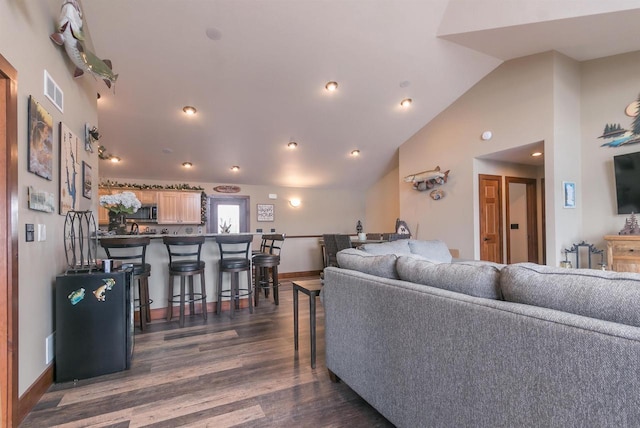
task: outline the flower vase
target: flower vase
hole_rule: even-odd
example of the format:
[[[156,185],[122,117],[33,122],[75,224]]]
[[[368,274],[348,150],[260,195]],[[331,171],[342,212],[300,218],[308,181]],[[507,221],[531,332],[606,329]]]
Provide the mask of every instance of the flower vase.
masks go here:
[[[126,235],[126,218],[125,214],[120,213],[116,213],[112,211],[109,211],[109,218],[108,231],[114,231],[116,235]]]

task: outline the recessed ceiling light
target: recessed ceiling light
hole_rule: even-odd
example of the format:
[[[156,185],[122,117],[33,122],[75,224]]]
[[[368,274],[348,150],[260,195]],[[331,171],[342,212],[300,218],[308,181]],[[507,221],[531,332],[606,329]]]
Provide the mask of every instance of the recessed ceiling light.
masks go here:
[[[121,159],[120,158],[115,156],[111,156],[109,160],[114,163],[117,163],[121,161]]]
[[[410,98],[405,98],[407,99],[403,99],[400,104],[402,107],[407,108],[412,104],[412,99]]]
[[[360,154],[360,150],[356,149],[352,151],[351,150],[351,155],[355,157],[359,156]]]
[[[296,149],[298,145],[297,142],[293,141],[290,141],[287,145],[288,148],[292,149]]]
[[[194,165],[190,162],[184,162],[183,161],[182,166],[186,168],[190,168]]]
[[[98,91],[97,96],[98,101],[101,97],[100,93]]]
[[[236,165],[235,165],[231,167],[231,170],[235,172],[239,171],[240,169],[240,167]]]
[[[195,107],[191,106],[187,106],[183,107],[183,112],[188,115],[195,115],[197,111]]]
[[[531,156],[534,157],[538,157],[543,155],[543,153],[541,152],[535,152],[531,153]]]
[[[338,83],[334,81],[329,81],[325,86],[326,90],[330,91],[331,92],[337,90],[338,86]]]

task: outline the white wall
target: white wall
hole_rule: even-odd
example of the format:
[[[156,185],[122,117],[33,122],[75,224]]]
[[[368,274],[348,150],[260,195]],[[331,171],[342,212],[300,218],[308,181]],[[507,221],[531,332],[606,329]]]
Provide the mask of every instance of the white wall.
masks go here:
[[[478,173],[474,161],[476,157],[526,144],[553,139],[552,99],[554,54],[547,53],[505,62],[466,93],[400,147],[400,177],[439,166],[444,170],[450,169],[449,181],[440,188],[446,193],[445,199],[435,201],[428,197],[428,192],[416,192],[409,183],[400,183],[400,213],[414,231],[419,224],[418,239],[443,239],[451,248],[459,248],[461,258],[479,258],[478,201]],[[485,130],[493,131],[493,139],[483,142],[480,137]]]
[[[398,167],[396,166],[372,187],[367,190],[366,197],[366,219],[363,224],[364,232],[379,233],[394,232],[395,222],[399,215],[399,192],[400,180]]]
[[[18,72],[18,136],[19,242],[18,246],[19,258],[19,395],[23,394],[47,368],[45,361],[45,338],[53,332],[53,287],[56,275],[62,272],[65,266],[63,239],[64,216],[58,215],[59,161],[59,122],[63,121],[74,133],[83,137],[85,121],[97,125],[96,82],[90,75],[74,80],[72,65],[63,49],[50,41],[49,34],[53,32],[62,2],[50,0],[39,2],[3,2],[0,6],[0,52]],[[54,124],[53,155],[53,180],[49,181],[27,171],[27,119],[29,94],[33,96],[52,115]],[[47,213],[29,210],[27,206],[27,189],[29,185],[54,194],[56,202],[56,213]],[[43,95],[43,75],[46,68],[64,93],[64,115]],[[47,239],[43,242],[25,242],[25,223],[45,224]],[[79,148],[78,166],[81,174],[82,161],[88,162],[97,177],[98,165],[97,154],[92,155]],[[96,206],[96,198],[89,200],[79,196],[79,209],[89,209]]]
[[[627,105],[638,98],[640,91],[640,51],[581,63],[581,113],[581,157],[582,167],[581,174],[582,190],[580,203],[584,206],[582,238],[600,248],[605,248],[605,243],[602,237],[608,234],[616,234],[623,228],[627,215],[617,215],[613,161],[613,156],[627,153],[640,151],[640,145],[622,146],[618,148],[600,147],[604,140],[597,138],[602,133],[606,123],[620,123],[623,128],[630,128],[632,118],[625,115],[624,111]]]

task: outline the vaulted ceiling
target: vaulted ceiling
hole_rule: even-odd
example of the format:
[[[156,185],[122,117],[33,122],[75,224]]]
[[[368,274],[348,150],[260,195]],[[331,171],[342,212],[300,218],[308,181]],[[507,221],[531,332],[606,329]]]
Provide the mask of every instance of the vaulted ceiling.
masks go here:
[[[518,0],[129,0],[83,1],[84,21],[97,56],[110,59],[119,78],[113,90],[97,81],[100,142],[111,155],[121,157],[121,163],[100,162],[100,177],[115,177],[141,181],[145,179],[307,187],[366,189],[396,164],[398,147],[504,60],[554,49],[579,61],[640,49],[640,0],[580,0],[572,1]],[[338,90],[330,93],[324,87],[329,80],[338,82]],[[193,117],[183,114],[184,105],[198,109]],[[407,97],[413,101],[409,108],[402,108],[399,103]],[[286,146],[291,140],[299,144],[294,151]],[[188,171],[180,165],[184,162],[194,163]],[[234,164],[241,167],[236,173],[230,169]],[[361,156],[349,155],[356,148]]]

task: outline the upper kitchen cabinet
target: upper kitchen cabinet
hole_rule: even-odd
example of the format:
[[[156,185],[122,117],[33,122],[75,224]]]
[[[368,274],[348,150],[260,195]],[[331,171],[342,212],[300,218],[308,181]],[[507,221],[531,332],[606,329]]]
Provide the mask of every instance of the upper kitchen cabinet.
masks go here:
[[[157,210],[158,224],[199,224],[202,222],[201,217],[201,196],[200,192],[168,191],[159,191],[157,194]]]
[[[153,190],[135,190],[133,192],[141,203],[141,204],[146,205],[157,205],[157,191]]]

